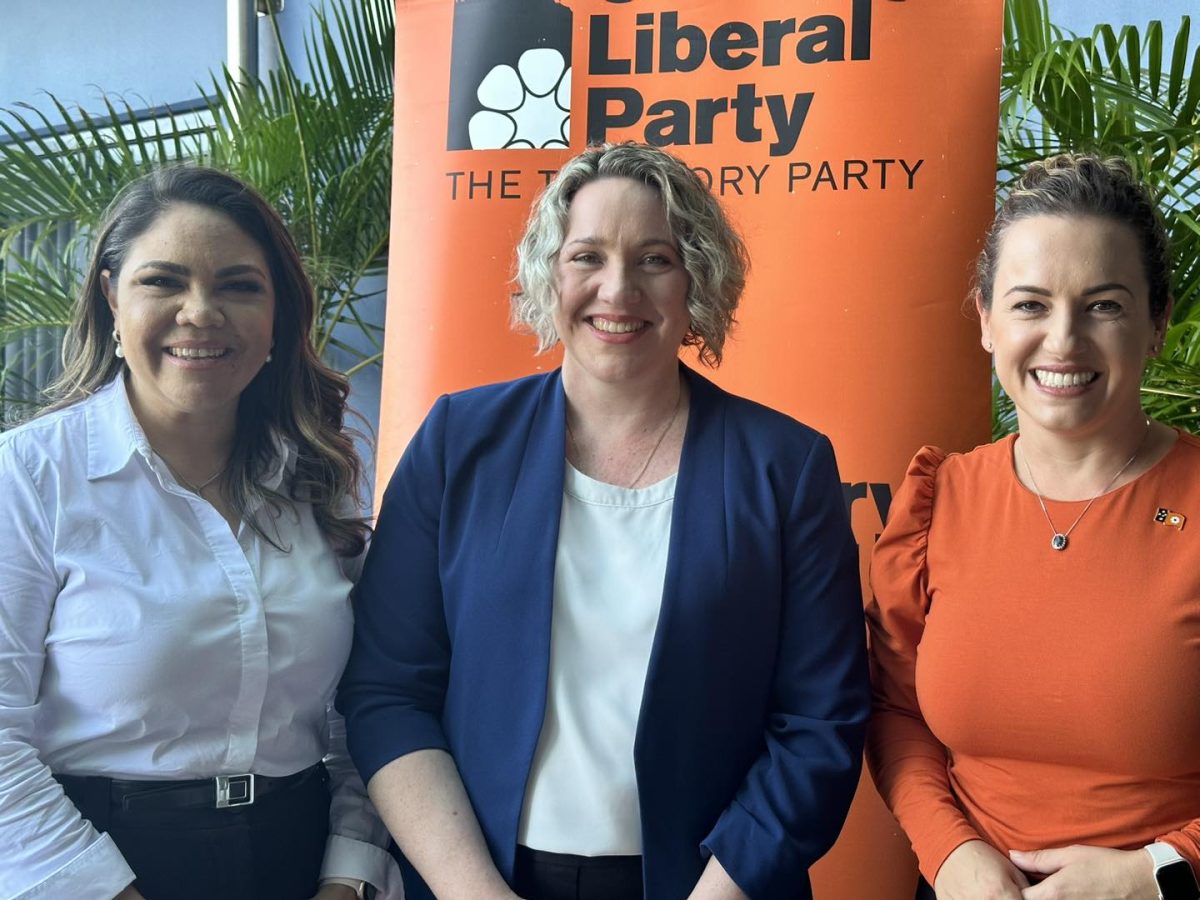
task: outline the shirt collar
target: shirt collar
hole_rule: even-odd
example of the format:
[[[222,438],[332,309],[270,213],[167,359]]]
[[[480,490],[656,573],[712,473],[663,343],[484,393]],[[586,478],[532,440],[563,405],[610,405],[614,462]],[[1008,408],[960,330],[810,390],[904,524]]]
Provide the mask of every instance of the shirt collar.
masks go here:
[[[95,392],[85,409],[87,428],[88,480],[94,480],[113,475],[123,469],[136,454],[142,456],[154,469],[154,452],[135,416],[130,405],[123,375],[119,375]],[[285,478],[294,474],[298,454],[296,442],[273,429],[271,437],[274,448],[274,458],[262,479],[261,486],[271,490],[279,490]]]
[[[135,418],[127,396],[123,377],[119,375],[97,391],[85,406],[87,437],[88,480],[94,480],[114,474],[124,468],[136,452],[149,460],[152,452],[144,433]]]

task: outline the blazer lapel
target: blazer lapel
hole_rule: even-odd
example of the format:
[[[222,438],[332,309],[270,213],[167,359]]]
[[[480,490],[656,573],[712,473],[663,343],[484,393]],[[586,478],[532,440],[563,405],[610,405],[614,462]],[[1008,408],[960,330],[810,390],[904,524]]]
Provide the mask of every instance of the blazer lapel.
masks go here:
[[[671,715],[658,715],[695,692],[694,667],[703,664],[702,646],[709,637],[712,620],[706,607],[722,601],[728,569],[726,529],[724,450],[725,432],[725,407],[720,389],[687,367],[681,366],[691,390],[689,419],[678,471],[662,602],[648,667],[634,752],[638,763],[653,763],[657,747],[666,749],[665,745],[648,734],[656,723],[669,726]]]

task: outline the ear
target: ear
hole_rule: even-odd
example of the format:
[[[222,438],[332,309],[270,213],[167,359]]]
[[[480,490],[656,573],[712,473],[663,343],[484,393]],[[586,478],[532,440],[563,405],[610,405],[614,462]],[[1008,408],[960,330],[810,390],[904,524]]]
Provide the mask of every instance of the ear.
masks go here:
[[[972,292],[974,305],[980,321],[980,328],[981,332],[980,339],[981,346],[990,354],[993,349],[990,327],[990,310],[984,305],[981,291],[977,286]]]
[[[115,285],[112,281],[110,270],[105,269],[100,272],[99,280],[100,288],[108,303],[111,312],[115,321],[117,314],[117,303]]]
[[[1173,310],[1175,299],[1173,295],[1168,294],[1167,301],[1163,311],[1154,321],[1154,336],[1153,343],[1150,349],[1150,356],[1158,356],[1161,351]]]

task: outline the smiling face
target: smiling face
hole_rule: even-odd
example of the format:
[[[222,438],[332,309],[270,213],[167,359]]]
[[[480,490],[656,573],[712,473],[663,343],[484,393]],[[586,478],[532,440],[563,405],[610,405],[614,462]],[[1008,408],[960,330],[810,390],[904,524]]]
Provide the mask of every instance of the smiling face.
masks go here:
[[[1120,435],[1127,429],[1143,427],[1139,389],[1145,362],[1162,337],[1167,311],[1160,321],[1151,320],[1147,281],[1136,236],[1128,226],[1107,218],[1041,215],[1018,220],[1005,230],[1000,246],[990,309],[980,309],[983,346],[993,348],[997,378],[1016,405],[1022,433],[1037,427],[1065,436]]]
[[[119,333],[129,373],[128,386],[131,404],[143,425],[167,426],[183,417],[205,416],[215,428],[232,428],[239,397],[264,364],[271,347],[275,297],[269,267],[262,248],[224,213],[198,205],[179,203],[168,207],[145,232],[132,241],[115,281],[111,272],[103,272],[101,282]]]
[[[661,379],[676,379],[677,355],[690,324],[686,301],[690,281],[667,222],[662,200],[653,188],[628,178],[610,177],[590,182],[577,192],[570,206],[564,242],[554,266],[558,301],[553,322],[565,348],[564,377],[584,376],[609,385],[634,382],[650,385]]]

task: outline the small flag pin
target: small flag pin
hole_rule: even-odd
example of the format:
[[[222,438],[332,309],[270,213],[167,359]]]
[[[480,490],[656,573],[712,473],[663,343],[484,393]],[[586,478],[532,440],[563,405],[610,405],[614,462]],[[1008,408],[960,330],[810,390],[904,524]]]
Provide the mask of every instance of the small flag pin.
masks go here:
[[[1154,518],[1156,522],[1181,530],[1186,522],[1186,517],[1182,514],[1166,508],[1158,508]]]

